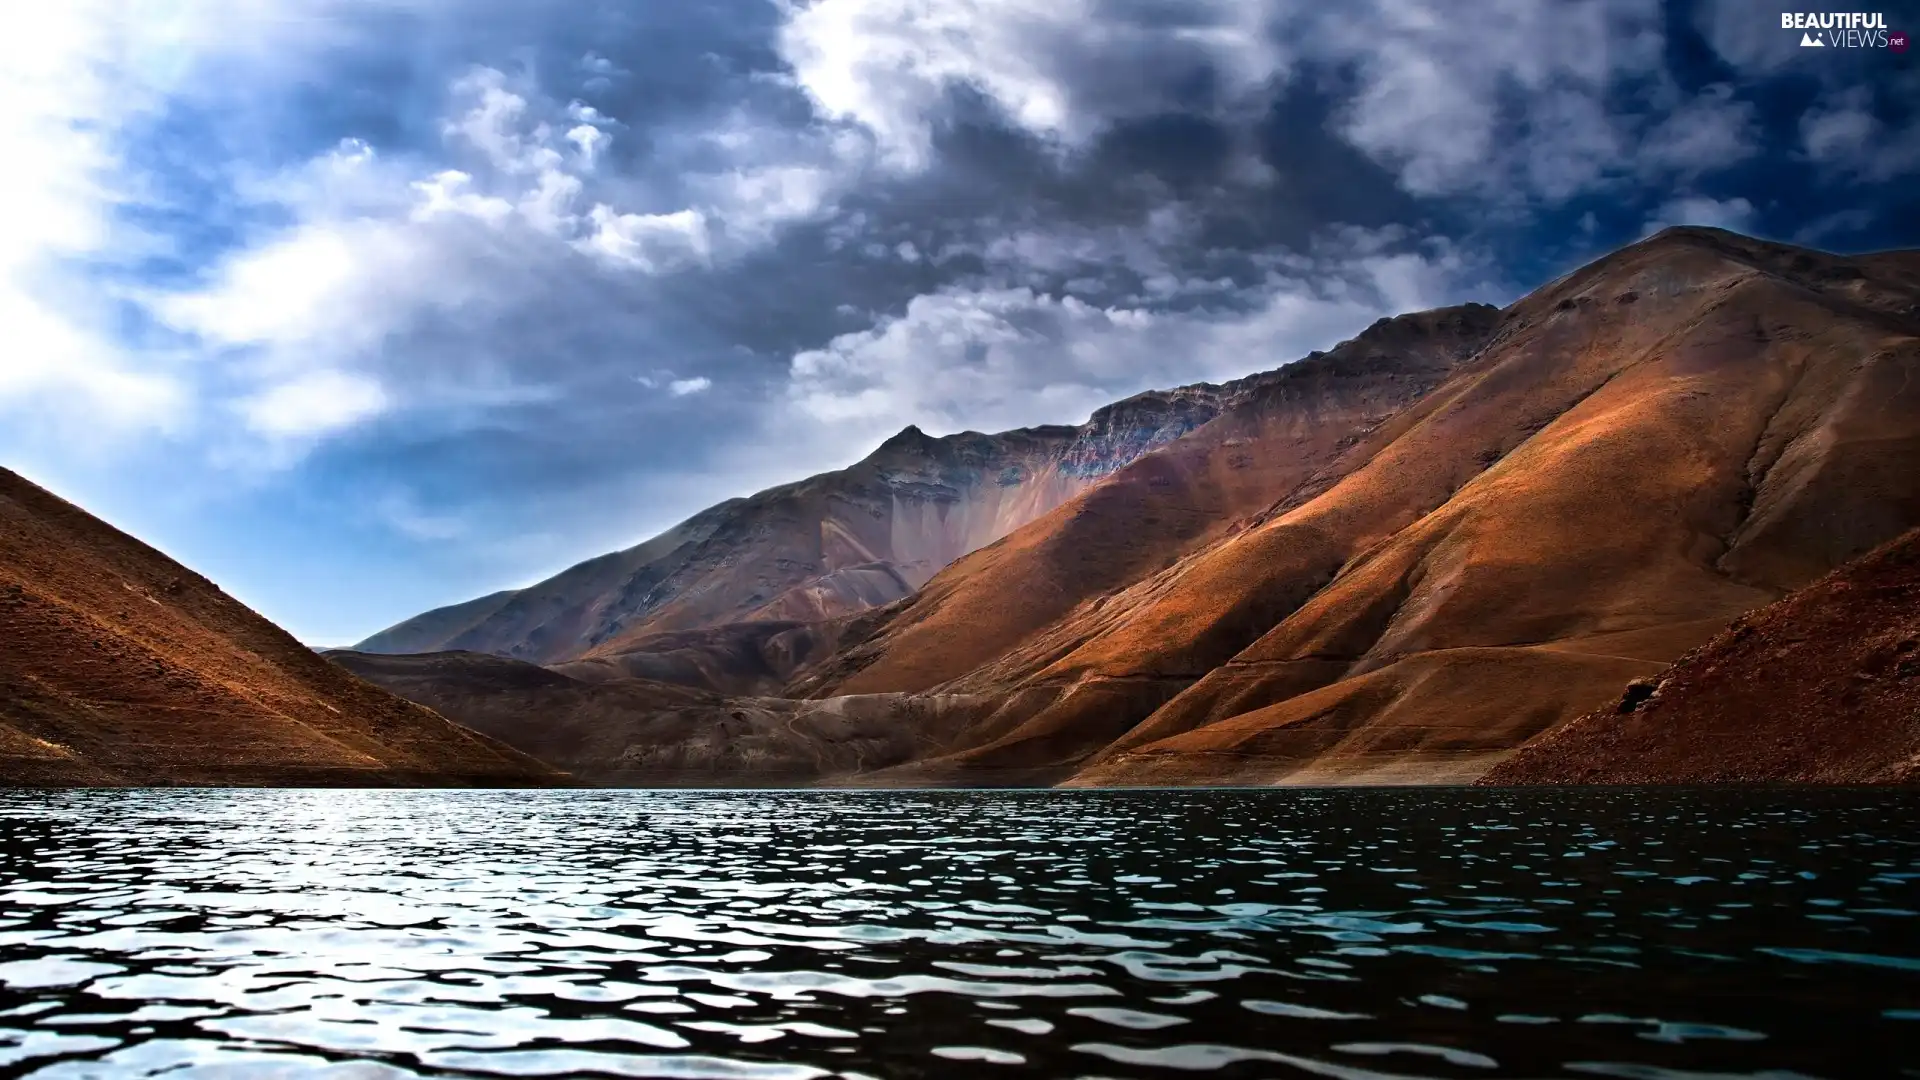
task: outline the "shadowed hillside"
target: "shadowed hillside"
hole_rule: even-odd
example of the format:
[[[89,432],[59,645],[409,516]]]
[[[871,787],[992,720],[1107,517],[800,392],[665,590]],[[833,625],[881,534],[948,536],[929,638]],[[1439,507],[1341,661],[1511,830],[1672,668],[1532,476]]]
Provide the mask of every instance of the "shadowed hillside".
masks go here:
[[[0,782],[11,784],[340,784],[345,785],[550,783],[564,778],[520,753],[349,675],[181,565],[8,471],[0,469]]]
[[[590,783],[635,786],[753,786],[809,784],[904,763],[937,748],[980,703],[939,695],[861,695],[814,701],[764,697],[730,697],[636,677],[587,683],[523,661],[464,652],[388,656],[335,650],[327,655],[337,664],[487,734],[502,738]]]
[[[586,682],[605,682],[626,677],[678,684],[731,695],[781,696],[787,683],[804,669],[831,656],[852,616],[810,623],[778,620],[758,620],[724,624],[714,627],[643,635],[595,650],[581,659],[550,664],[551,669]]]

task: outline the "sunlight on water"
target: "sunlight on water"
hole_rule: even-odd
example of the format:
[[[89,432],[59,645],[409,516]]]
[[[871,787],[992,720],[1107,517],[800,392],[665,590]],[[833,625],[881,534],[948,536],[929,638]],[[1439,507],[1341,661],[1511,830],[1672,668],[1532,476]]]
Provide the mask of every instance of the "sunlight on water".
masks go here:
[[[13,1076],[604,1076],[786,1080],[936,1076],[1610,1076],[1647,1078],[1920,1075],[1920,818],[1905,795],[1409,791],[902,793],[144,791],[0,794],[0,1073]]]

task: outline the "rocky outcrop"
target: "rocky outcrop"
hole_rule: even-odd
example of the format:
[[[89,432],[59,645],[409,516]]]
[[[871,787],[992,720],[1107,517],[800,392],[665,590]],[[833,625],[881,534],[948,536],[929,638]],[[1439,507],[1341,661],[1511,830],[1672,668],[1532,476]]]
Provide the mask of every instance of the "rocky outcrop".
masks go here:
[[[1774,604],[1738,618],[1724,631],[1659,675],[1630,682],[1611,703],[1522,747],[1479,781],[1489,785],[1576,784],[1818,783],[1920,783],[1920,532],[1915,530]]]
[[[120,784],[274,785],[514,785],[558,783],[566,778],[523,754],[346,673],[178,563],[10,472],[0,469],[0,783],[15,785]]]

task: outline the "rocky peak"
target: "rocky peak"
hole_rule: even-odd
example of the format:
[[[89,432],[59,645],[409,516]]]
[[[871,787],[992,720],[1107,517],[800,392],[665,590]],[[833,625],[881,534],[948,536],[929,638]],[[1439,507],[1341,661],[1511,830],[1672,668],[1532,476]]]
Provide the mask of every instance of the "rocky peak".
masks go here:
[[[876,453],[925,452],[936,441],[915,424],[909,424],[886,440],[877,448]]]

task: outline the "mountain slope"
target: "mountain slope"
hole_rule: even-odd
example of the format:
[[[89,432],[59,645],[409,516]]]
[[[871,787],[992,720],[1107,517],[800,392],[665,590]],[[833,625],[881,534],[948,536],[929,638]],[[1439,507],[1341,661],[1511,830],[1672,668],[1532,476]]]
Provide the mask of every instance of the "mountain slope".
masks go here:
[[[745,500],[725,501],[639,545],[580,563],[526,589],[510,590],[423,613],[380,632],[353,647],[356,652],[417,653],[466,650],[527,659],[559,659],[578,654],[605,636],[626,611],[643,606],[650,591],[685,562]]]
[[[1173,565],[1183,555],[1244,529],[1278,499],[1325,483],[1350,465],[1352,448],[1442,381],[1454,366],[1482,346],[1498,323],[1498,310],[1484,305],[1468,305],[1382,320],[1353,339],[1279,369],[1232,383],[1235,394],[1218,418],[1134,462],[1034,524],[960,561],[858,644],[804,677],[794,689],[809,694],[917,691],[956,677],[991,685],[996,674],[975,671],[1083,605],[1096,617],[1106,596]]]
[[[992,567],[989,555],[1034,562],[1072,519],[1057,513],[950,570],[798,687],[809,694],[930,689],[998,697],[1004,704],[902,780],[982,774],[1095,783],[1388,779],[1409,774],[1468,780],[1524,740],[1615,694],[1623,678],[1654,671],[1742,614],[1920,521],[1920,267],[1910,252],[1846,260],[1701,229],[1671,230],[1559,280],[1510,307],[1490,343],[1428,394],[1372,427],[1337,459],[1280,496],[1255,523],[1079,604],[1058,621],[979,650],[992,658],[956,675],[939,654],[955,644],[914,630],[941,621],[943,609],[986,609],[1020,571]],[[1130,511],[1140,519],[1180,512],[1184,495],[1147,485]],[[1295,452],[1285,441],[1251,443],[1255,458]]]
[[[327,656],[340,666],[562,767],[583,782],[627,786],[752,786],[809,784],[908,762],[949,736],[980,703],[938,695],[864,695],[812,701],[764,697],[731,697],[647,679],[623,678],[588,683],[524,661],[465,652],[387,656],[335,650]]]
[[[762,619],[691,630],[647,634],[592,653],[580,659],[550,664],[550,669],[587,683],[632,678],[671,683],[736,696],[780,696],[788,682],[801,670],[831,655],[849,618],[843,617],[814,622]]]
[[[1772,605],[1747,615],[1656,678],[1633,683],[1620,699],[1530,743],[1479,780],[1482,784],[1802,782],[1819,783],[1920,783],[1920,531],[1916,529]]]
[[[544,663],[631,652],[636,639],[751,620],[814,622],[862,610],[906,596],[955,559],[1045,513],[1140,454],[1178,437],[1214,416],[1232,388],[1200,385],[1142,394],[1100,409],[1085,425],[1023,429],[992,436],[969,432],[933,439],[910,425],[852,467],[720,504],[637,547],[590,560],[525,590],[424,613],[370,637],[355,650],[392,653],[472,650]]]
[[[527,784],[564,780],[545,765],[353,677],[185,568],[11,472],[0,468],[0,782],[12,784]]]
[[[433,610],[369,637],[358,647],[371,652],[410,652],[409,646],[420,641],[448,641],[457,639],[475,628],[478,624],[494,615],[518,595],[515,590],[503,590],[465,602]]]

